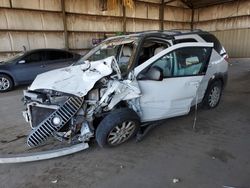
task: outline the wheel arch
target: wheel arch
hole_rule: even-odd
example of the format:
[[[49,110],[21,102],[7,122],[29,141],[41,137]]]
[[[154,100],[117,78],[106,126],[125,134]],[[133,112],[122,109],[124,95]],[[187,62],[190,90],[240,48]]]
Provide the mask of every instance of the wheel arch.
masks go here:
[[[95,136],[97,142],[100,147],[113,147],[107,143],[107,137],[109,133],[115,126],[119,125],[120,122],[127,121],[126,119],[130,119],[134,121],[136,126],[133,134],[129,136],[128,140],[129,139],[131,138],[139,131],[140,123],[140,118],[134,110],[130,108],[120,108],[116,109],[107,114],[107,115],[100,123],[96,130]]]
[[[16,80],[15,79],[11,73],[4,71],[0,71],[0,74],[3,74],[9,77],[10,77],[10,78],[12,81],[14,86],[18,85],[17,84]]]
[[[220,81],[222,84],[222,88],[224,89],[227,83],[228,76],[227,73],[216,73],[209,79],[207,88],[209,88],[209,86],[213,83],[217,81]]]

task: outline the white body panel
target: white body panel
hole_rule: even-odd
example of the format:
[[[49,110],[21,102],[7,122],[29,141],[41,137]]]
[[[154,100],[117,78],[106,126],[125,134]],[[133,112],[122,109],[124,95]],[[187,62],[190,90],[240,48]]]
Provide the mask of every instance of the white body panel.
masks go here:
[[[29,88],[29,90],[46,89],[53,90],[66,93],[75,95],[81,97],[85,96],[88,92],[93,87],[95,83],[103,77],[109,75],[113,72],[112,65],[112,61],[116,61],[114,57],[110,57],[103,60],[92,62],[89,63],[90,67],[86,70],[82,70],[87,68],[85,64],[81,65],[77,65],[51,71],[38,75],[32,84]]]
[[[198,98],[198,102],[199,104],[202,100],[205,94],[206,90],[208,86],[209,81],[212,79],[214,79],[214,76],[219,73],[222,74],[226,74],[228,69],[228,64],[223,57],[221,57],[213,48],[212,51],[211,56],[206,73],[204,76],[204,77],[201,82],[197,92]],[[192,106],[195,105],[195,100],[193,100],[192,105]]]
[[[181,115],[187,114],[190,110],[192,100],[195,98],[198,85],[204,76],[195,76],[193,77],[188,77],[168,78],[161,81],[151,81],[147,80],[143,81],[138,81],[142,94],[140,100],[140,104],[142,112],[142,116],[141,118],[142,122],[158,120],[176,116]]]

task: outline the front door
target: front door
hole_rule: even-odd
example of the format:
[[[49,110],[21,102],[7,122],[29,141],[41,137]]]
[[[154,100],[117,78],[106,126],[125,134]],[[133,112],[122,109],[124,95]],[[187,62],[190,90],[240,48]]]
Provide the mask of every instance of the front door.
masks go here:
[[[17,62],[15,70],[13,72],[16,79],[17,80],[21,83],[27,84],[25,83],[30,83],[34,80],[37,75],[43,72],[44,72],[45,68],[44,60],[44,56],[43,52],[37,51],[36,51],[28,54],[24,57],[18,62]],[[21,61],[23,61],[23,63],[18,63]]]
[[[172,46],[162,51],[139,66],[135,68],[135,74],[137,78],[142,95],[140,99],[140,104],[142,111],[142,116],[141,118],[142,122],[158,120],[167,118],[186,114],[190,111],[191,103],[196,97],[198,87],[206,72],[207,66],[208,65],[211,53],[212,43],[202,43],[197,42],[193,43],[183,43]],[[152,68],[159,70],[161,75],[158,80],[150,79],[149,72],[152,74]]]

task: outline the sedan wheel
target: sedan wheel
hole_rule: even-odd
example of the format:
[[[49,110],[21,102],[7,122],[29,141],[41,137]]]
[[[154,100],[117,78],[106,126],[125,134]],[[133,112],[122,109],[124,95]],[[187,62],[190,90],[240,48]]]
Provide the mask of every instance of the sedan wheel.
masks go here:
[[[12,81],[8,76],[4,75],[0,75],[0,92],[3,92],[11,90],[13,86],[13,82]]]

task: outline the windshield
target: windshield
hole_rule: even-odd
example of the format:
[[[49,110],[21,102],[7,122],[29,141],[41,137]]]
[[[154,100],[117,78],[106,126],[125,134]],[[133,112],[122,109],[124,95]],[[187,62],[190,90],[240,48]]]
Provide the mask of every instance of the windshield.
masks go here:
[[[12,61],[17,59],[23,55],[24,55],[24,52],[21,52],[17,54],[6,60],[11,61]]]
[[[138,42],[138,38],[134,37],[124,38],[126,37],[119,37],[117,38],[109,39],[103,42],[94,48],[76,63],[79,64],[83,64],[85,60],[92,61],[96,61],[104,59],[108,57],[113,56],[116,58],[117,62],[122,73],[128,72],[127,71],[129,67],[130,67],[132,54],[134,53]]]

